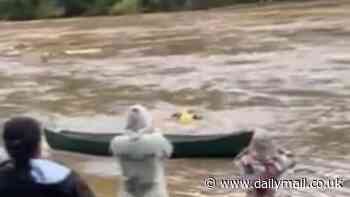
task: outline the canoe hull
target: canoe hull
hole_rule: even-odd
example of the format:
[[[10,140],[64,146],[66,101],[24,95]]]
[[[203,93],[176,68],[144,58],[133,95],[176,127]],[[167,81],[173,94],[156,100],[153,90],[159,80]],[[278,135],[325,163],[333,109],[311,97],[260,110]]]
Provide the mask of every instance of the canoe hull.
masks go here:
[[[253,135],[253,131],[242,131],[229,134],[211,135],[198,136],[192,135],[164,135],[174,146],[174,152],[171,158],[233,158],[243,149],[248,146]],[[79,153],[101,156],[111,156],[111,152],[109,150],[109,146],[110,142],[115,136],[122,135],[121,133],[107,134],[96,134],[67,131],[54,132],[46,128],[44,132],[48,143],[50,147],[57,150],[68,151]]]

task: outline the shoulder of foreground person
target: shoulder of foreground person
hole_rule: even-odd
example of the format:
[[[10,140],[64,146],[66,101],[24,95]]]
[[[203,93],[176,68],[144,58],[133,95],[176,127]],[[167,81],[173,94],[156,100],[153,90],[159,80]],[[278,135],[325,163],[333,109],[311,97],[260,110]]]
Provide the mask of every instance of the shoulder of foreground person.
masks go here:
[[[56,187],[56,189],[64,191],[70,195],[68,196],[77,197],[93,197],[95,196],[92,191],[84,180],[80,176],[80,175],[67,167],[61,164],[49,160],[38,159],[32,160],[31,165],[32,163],[32,169],[31,173],[37,183],[44,186],[52,187]]]
[[[0,162],[0,175],[4,175],[2,174],[5,173],[13,169],[14,167],[12,164],[12,162],[8,160],[3,160],[1,161]]]
[[[0,148],[0,165],[3,161],[4,163],[7,159],[8,161],[8,156],[4,149],[1,147]]]
[[[32,177],[32,181],[23,183],[23,177],[16,173],[16,169],[12,161],[10,160],[0,163],[0,192],[7,192],[6,194],[17,196],[22,196],[30,192],[34,196],[54,196],[77,197],[94,197],[93,193],[90,189],[85,181],[76,173],[70,169],[58,163],[52,161],[40,159],[32,159],[31,162],[31,168],[30,173]]]

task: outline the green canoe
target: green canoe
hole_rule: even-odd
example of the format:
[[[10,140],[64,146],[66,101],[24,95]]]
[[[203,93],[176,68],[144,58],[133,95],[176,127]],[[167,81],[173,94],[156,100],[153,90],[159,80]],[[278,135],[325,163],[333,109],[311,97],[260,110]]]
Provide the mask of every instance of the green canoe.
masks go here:
[[[194,135],[166,134],[165,136],[174,146],[174,152],[171,158],[189,158],[208,157],[206,158],[215,157],[228,157],[233,158],[243,149],[248,146],[253,135],[253,131],[240,131],[238,132],[234,132],[227,134]],[[122,135],[121,133],[86,133],[69,131],[63,130],[58,132],[46,129],[44,131],[48,143],[50,147],[57,150],[68,151],[87,154],[103,156],[111,156],[109,149],[109,143],[115,136]]]

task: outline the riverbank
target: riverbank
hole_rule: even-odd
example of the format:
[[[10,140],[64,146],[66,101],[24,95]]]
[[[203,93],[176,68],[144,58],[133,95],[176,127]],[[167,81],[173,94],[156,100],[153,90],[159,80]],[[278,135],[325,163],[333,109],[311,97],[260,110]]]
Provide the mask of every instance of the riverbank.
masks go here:
[[[258,3],[269,2],[272,0],[0,0],[0,20],[26,20],[50,18],[70,17],[77,16],[87,16],[110,15],[120,15],[136,13],[140,13],[166,11],[195,10],[206,9],[245,3]]]

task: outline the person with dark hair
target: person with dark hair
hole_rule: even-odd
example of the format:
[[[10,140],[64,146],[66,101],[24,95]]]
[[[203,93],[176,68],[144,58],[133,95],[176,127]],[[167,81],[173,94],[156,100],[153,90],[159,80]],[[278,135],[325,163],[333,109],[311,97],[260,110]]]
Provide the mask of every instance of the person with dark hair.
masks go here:
[[[86,183],[75,173],[70,169],[58,163],[40,158],[41,154],[41,124],[34,119],[27,117],[15,117],[5,122],[3,133],[3,138],[5,147],[10,159],[1,163],[0,164],[0,192],[1,196],[16,197],[32,196],[39,197],[94,197],[94,195]]]

